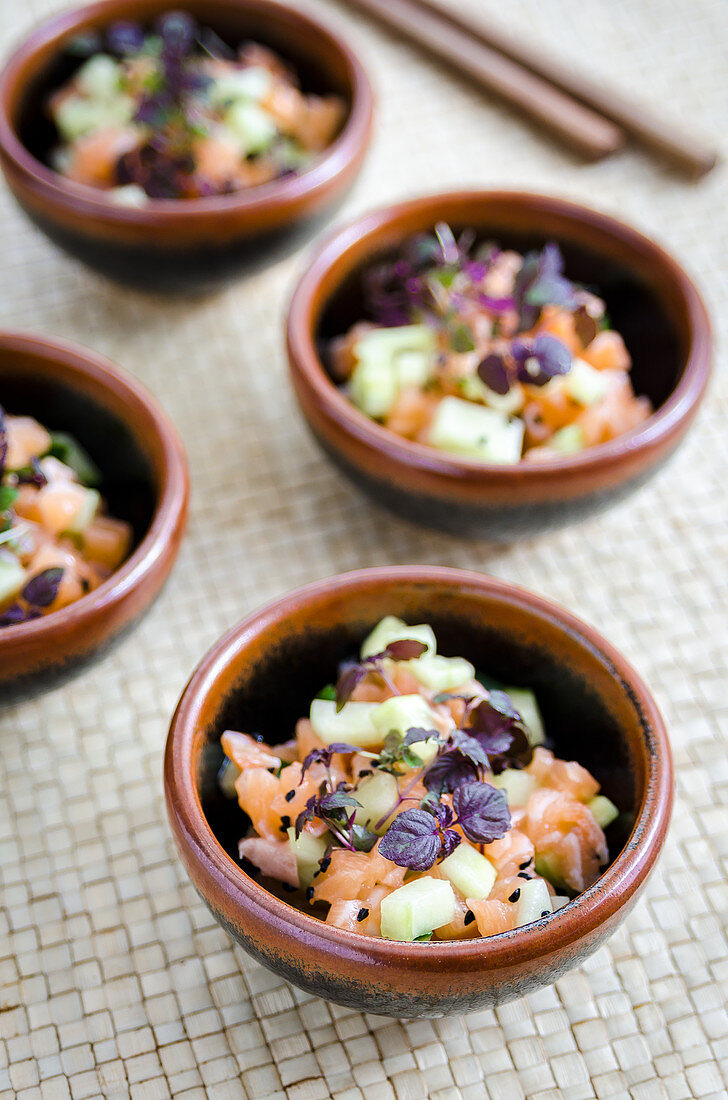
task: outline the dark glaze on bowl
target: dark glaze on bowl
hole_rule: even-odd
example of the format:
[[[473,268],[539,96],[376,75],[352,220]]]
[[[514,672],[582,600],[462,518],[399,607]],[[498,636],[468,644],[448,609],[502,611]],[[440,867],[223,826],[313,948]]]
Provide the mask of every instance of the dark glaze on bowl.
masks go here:
[[[413,521],[461,535],[505,540],[543,531],[586,516],[629,494],[651,476],[675,449],[695,415],[709,378],[712,347],[706,310],[692,282],[674,259],[631,227],[605,215],[559,199],[519,192],[467,192],[432,196],[373,212],[331,235],[313,255],[292,297],[287,326],[289,365],[299,404],[317,441],[342,470],[378,503]],[[377,258],[392,254],[404,240],[442,220],[457,230],[472,227],[481,237],[524,252],[554,239],[563,248],[569,278],[594,286],[605,301],[614,328],[623,334],[634,361],[632,376],[635,392],[649,395],[657,411],[637,429],[610,442],[555,460],[506,466],[471,462],[395,435],[357,410],[329,378],[323,360],[326,343],[363,316],[360,274]]]
[[[167,741],[164,778],[168,813],[177,847],[195,887],[219,923],[259,962],[305,990],[360,1010],[400,1017],[463,1013],[502,1003],[548,984],[596,950],[629,911],[660,851],[670,816],[673,786],[670,753],[663,723],[648,690],[628,663],[590,627],[534,594],[480,574],[443,568],[406,567],[362,571],[332,578],[293,592],[250,616],[215,645],[196,670],[179,703]],[[237,805],[219,796],[215,780],[223,755],[218,739],[226,728],[259,731],[271,742],[286,740],[319,686],[333,678],[338,661],[352,652],[378,620],[388,613],[433,625],[443,653],[464,655],[489,674],[536,690],[559,755],[580,760],[625,813],[607,835],[614,860],[596,884],[555,915],[518,930],[487,939],[419,944],[399,943],[348,932],[327,925],[272,895],[242,871],[235,852],[246,823]]]
[[[138,287],[156,290],[200,290],[268,263],[301,245],[343,200],[361,166],[369,142],[373,105],[371,86],[356,56],[343,42],[314,19],[275,0],[185,0],[181,7],[235,46],[249,37],[271,47],[296,66],[306,90],[341,94],[350,109],[340,134],[306,171],[248,191],[197,200],[156,201],[138,210],[118,206],[99,193],[66,180],[44,163],[52,137],[52,127],[41,111],[47,93],[64,82],[76,66],[62,57],[62,44],[85,30],[103,28],[120,18],[151,24],[160,13],[176,8],[172,0],[108,0],[56,16],[41,26],[14,52],[0,78],[0,164],[13,194],[28,215],[57,244],[106,275]]]
[[[78,346],[29,334],[0,332],[0,401],[9,413],[34,416],[51,429],[71,432],[88,451],[103,473],[102,489],[112,514],[133,524],[136,545],[128,559],[96,590],[65,608],[31,622],[0,628],[0,702],[20,698],[56,685],[98,657],[135,624],[159,593],[174,563],[184,531],[188,492],[187,464],[176,430],[151,395],[135,380],[104,359]]]

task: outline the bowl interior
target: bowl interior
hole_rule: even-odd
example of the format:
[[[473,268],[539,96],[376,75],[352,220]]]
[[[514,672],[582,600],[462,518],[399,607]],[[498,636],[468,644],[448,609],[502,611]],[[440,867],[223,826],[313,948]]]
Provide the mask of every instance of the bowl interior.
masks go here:
[[[632,379],[636,394],[647,395],[657,409],[674,390],[686,366],[690,343],[689,321],[685,304],[677,295],[668,271],[656,261],[650,262],[650,243],[633,234],[646,247],[630,248],[586,219],[555,217],[546,209],[529,210],[526,198],[509,203],[488,200],[454,203],[445,201],[441,210],[405,218],[405,226],[395,218],[382,233],[367,235],[345,257],[319,316],[315,336],[320,358],[326,365],[328,341],[346,332],[355,321],[369,318],[364,304],[362,274],[371,264],[389,260],[397,253],[397,246],[415,232],[430,231],[438,220],[448,221],[455,233],[475,228],[478,242],[492,241],[500,246],[523,253],[543,247],[549,241],[557,241],[564,255],[566,276],[604,298],[612,326],[622,334],[633,359]]]
[[[236,803],[220,796],[216,777],[223,758],[219,738],[226,728],[261,734],[273,744],[291,738],[297,718],[307,715],[311,699],[323,685],[335,679],[339,661],[354,656],[368,631],[384,614],[398,614],[410,623],[428,621],[435,630],[441,653],[469,657],[480,673],[512,686],[531,687],[536,691],[555,753],[588,767],[623,813],[607,833],[612,860],[621,852],[634,823],[647,784],[649,725],[638,703],[607,658],[575,632],[567,630],[547,614],[540,616],[500,595],[460,592],[444,584],[424,584],[408,588],[394,583],[381,590],[350,591],[338,599],[296,610],[279,622],[256,624],[244,647],[238,646],[223,679],[207,697],[202,725],[195,733],[193,760],[201,807],[214,834],[230,857],[237,863],[237,843],[249,824]]]
[[[273,49],[292,65],[305,92],[316,94],[336,94],[342,97],[350,110],[353,92],[350,72],[343,56],[331,45],[329,40],[295,13],[265,0],[236,3],[231,0],[187,0],[180,7],[194,16],[202,26],[210,28],[227,44],[235,49],[245,41],[253,40]],[[50,151],[58,138],[44,106],[50,93],[64,83],[82,63],[81,59],[66,51],[64,45],[81,34],[104,28],[117,19],[132,19],[150,28],[159,15],[177,7],[171,0],[118,0],[108,5],[96,5],[76,18],[71,29],[52,35],[25,70],[13,107],[13,122],[19,139],[36,158],[47,164]]]
[[[139,544],[149,530],[159,494],[151,456],[140,439],[123,419],[99,397],[89,393],[53,370],[52,364],[42,363],[43,370],[30,366],[25,356],[0,352],[0,402],[8,414],[33,416],[49,429],[70,433],[83,445],[102,473],[101,492],[108,502],[110,515],[130,522],[134,530],[135,546]]]

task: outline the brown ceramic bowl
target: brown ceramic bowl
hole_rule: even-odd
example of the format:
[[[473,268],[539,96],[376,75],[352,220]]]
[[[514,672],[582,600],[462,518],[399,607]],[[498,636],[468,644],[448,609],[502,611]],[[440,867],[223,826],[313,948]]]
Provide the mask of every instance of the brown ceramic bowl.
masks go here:
[[[673,258],[630,226],[589,209],[555,198],[521,192],[465,192],[430,196],[373,212],[329,236],[311,259],[292,297],[287,328],[290,370],[300,406],[317,441],[344,472],[377,501],[410,520],[462,535],[506,539],[535,533],[578,519],[627,495],[654,473],[681,441],[696,412],[709,377],[712,338],[707,313],[692,282]],[[557,460],[501,466],[464,460],[397,436],[357,410],[331,380],[324,364],[326,343],[363,316],[360,274],[374,261],[395,251],[403,240],[444,220],[456,230],[473,227],[479,236],[522,251],[556,240],[565,254],[567,276],[593,287],[605,298],[614,327],[623,334],[634,361],[632,376],[636,392],[650,396],[656,411],[641,427],[611,442]]]
[[[156,401],[136,380],[85,348],[31,334],[0,332],[0,403],[9,413],[34,416],[51,429],[71,432],[87,450],[103,474],[101,490],[108,502],[111,514],[131,522],[136,542],[130,557],[96,590],[65,608],[28,623],[0,628],[0,701],[36,693],[68,677],[101,654],[135,624],[159,593],[175,561],[184,530],[188,495],[188,476],[184,451],[175,429]]]
[[[522,589],[476,573],[443,568],[407,567],[366,570],[335,577],[292,592],[252,615],[222,638],[199,664],[178,705],[167,741],[164,778],[168,813],[177,847],[194,885],[220,924],[258,961],[304,990],[361,1010],[400,1017],[462,1013],[505,1002],[551,982],[596,950],[619,924],[634,903],[662,847],[672,807],[672,770],[667,735],[654,701],[634,669],[591,628],[558,607]],[[258,731],[271,743],[286,740],[321,685],[334,679],[338,661],[352,654],[378,619],[392,613],[411,621],[432,623],[442,653],[465,656],[498,680],[535,687],[557,752],[590,768],[623,813],[607,835],[613,860],[596,884],[559,912],[519,930],[484,939],[455,942],[398,943],[335,929],[279,899],[243,872],[235,854],[247,823],[237,805],[220,797],[215,781],[223,756],[219,739],[225,728]]]
[[[12,192],[30,218],[60,246],[98,270],[125,283],[156,290],[201,289],[271,261],[301,244],[343,199],[361,166],[369,141],[374,99],[368,79],[355,54],[335,35],[311,17],[276,0],[187,0],[179,6],[172,0],[107,0],[62,13],[43,24],[13,53],[0,79],[0,163]],[[151,23],[159,14],[181,6],[233,45],[251,38],[273,48],[294,65],[308,91],[340,94],[349,106],[346,121],[334,142],[303,173],[224,197],[174,201],[155,200],[140,210],[118,207],[94,189],[75,185],[46,166],[54,131],[41,109],[47,93],[65,80],[75,67],[63,54],[63,44],[83,32],[103,28],[119,18]]]

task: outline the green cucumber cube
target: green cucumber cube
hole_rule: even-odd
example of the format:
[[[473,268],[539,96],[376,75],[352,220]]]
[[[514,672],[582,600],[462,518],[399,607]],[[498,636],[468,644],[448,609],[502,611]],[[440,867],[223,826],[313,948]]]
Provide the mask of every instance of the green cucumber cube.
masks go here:
[[[463,377],[458,381],[458,390],[462,397],[469,401],[481,402],[498,411],[507,415],[512,415],[519,412],[522,408],[524,403],[523,391],[518,386],[511,387],[506,395],[499,395],[482,382],[478,375],[474,374]]]
[[[436,654],[436,639],[432,628],[426,624],[409,626],[400,619],[394,616],[386,616],[375,627],[362,644],[360,653],[362,659],[381,653],[391,642],[408,639],[420,641],[427,646],[427,653]]]
[[[398,382],[390,363],[373,359],[360,361],[356,366],[351,377],[349,395],[353,403],[370,418],[379,419],[386,417],[398,397]]]
[[[449,881],[426,876],[404,885],[385,897],[381,904],[381,933],[383,938],[410,942],[452,921],[455,917],[456,907],[455,895]]]
[[[19,595],[24,586],[26,578],[26,571],[18,560],[12,555],[2,555],[0,559],[0,606],[12,600]]]
[[[408,663],[408,668],[421,684],[436,693],[451,691],[471,681],[475,676],[475,670],[473,665],[465,659],[456,657],[450,658],[439,655],[427,653],[421,657]]]
[[[543,721],[536,697],[532,690],[521,688],[507,687],[503,689],[511,699],[515,708],[521,715],[527,727],[529,743],[533,746],[543,744],[546,739]]]
[[[263,152],[271,146],[277,135],[277,127],[271,116],[255,103],[239,100],[231,105],[225,116],[225,125],[240,143],[242,155],[248,156]]]
[[[386,416],[394,404],[401,389],[406,386],[422,387],[429,378],[436,348],[436,337],[433,329],[426,325],[410,325],[390,328],[375,329],[362,336],[354,346],[354,354],[357,361],[350,383],[350,395],[353,402],[370,417],[380,419]]]
[[[598,825],[603,829],[609,826],[619,815],[619,810],[611,800],[603,795],[597,795],[587,804],[593,815]]]
[[[66,530],[72,534],[82,534],[93,520],[98,512],[101,500],[99,492],[94,489],[79,487],[79,492],[84,494],[79,499],[79,507],[72,521]]]
[[[609,387],[609,376],[595,368],[582,358],[575,358],[572,363],[571,369],[563,378],[562,385],[567,394],[575,401],[584,406],[590,406],[600,401],[605,395]]]
[[[108,101],[72,96],[64,100],[56,109],[54,119],[63,139],[71,142],[87,134],[110,127],[126,125],[132,121],[135,109],[133,100],[128,96],[118,95],[115,99]]]
[[[552,437],[549,444],[553,449],[565,454],[577,453],[585,448],[585,439],[582,427],[578,424],[570,424],[558,430]]]
[[[352,744],[367,750],[380,747],[382,738],[371,718],[380,704],[365,702],[349,702],[337,713],[335,701],[323,699],[314,699],[311,704],[310,713],[310,721],[315,734],[326,744],[334,742],[343,742]]]
[[[361,779],[353,795],[360,804],[355,813],[355,823],[366,827],[380,835],[384,834],[390,822],[388,815],[397,802],[399,791],[397,781],[391,773],[382,771],[375,771],[372,775]],[[381,826],[377,827],[381,820]]]
[[[299,885],[304,888],[309,886],[313,880],[315,874],[319,869],[319,863],[324,857],[327,846],[326,840],[322,837],[318,837],[304,830],[297,839],[294,826],[287,829],[290,846],[295,856],[298,870]]]
[[[100,53],[91,57],[81,65],[76,74],[76,82],[79,89],[87,96],[93,99],[104,101],[109,101],[115,98],[121,90],[120,73],[120,65],[115,59],[106,54]]]
[[[514,464],[520,461],[522,452],[524,425],[521,419],[509,420],[506,415],[494,409],[474,404],[449,395],[439,403],[429,430],[428,441],[435,448],[465,457],[498,464]]]
[[[440,869],[463,897],[482,900],[488,897],[496,880],[497,872],[490,860],[469,844],[461,842],[451,855],[441,862]]]
[[[214,78],[209,89],[209,96],[212,103],[217,106],[224,106],[240,100],[250,100],[258,102],[266,98],[272,87],[273,81],[271,73],[265,68],[258,66],[251,66],[241,70],[234,70],[222,74]]]
[[[537,920],[553,911],[551,897],[546,882],[541,878],[524,881],[520,889],[520,895],[517,903],[516,918],[516,926],[519,927]]]
[[[515,808],[525,806],[537,785],[536,779],[524,771],[513,769],[505,769],[501,774],[493,778],[492,785],[505,793],[509,807]]]
[[[379,704],[372,715],[372,722],[380,734],[382,742],[391,733],[395,733],[402,739],[410,728],[437,729],[436,718],[431,708],[421,694],[394,696]],[[423,764],[430,763],[438,751],[437,738],[430,738],[421,742],[414,742],[411,747],[412,752],[421,759]]]
[[[552,895],[551,900],[552,908],[554,912],[562,908],[570,902],[571,898],[565,895]]]

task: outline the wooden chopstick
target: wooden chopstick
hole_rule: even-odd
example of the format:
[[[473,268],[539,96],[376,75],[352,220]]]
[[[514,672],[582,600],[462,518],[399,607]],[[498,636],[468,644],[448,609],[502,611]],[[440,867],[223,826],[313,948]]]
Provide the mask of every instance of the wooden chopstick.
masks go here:
[[[446,62],[458,72],[467,74],[483,87],[499,96],[588,160],[600,159],[620,148],[624,139],[623,131],[616,125],[574,99],[523,66],[493,49],[474,35],[472,30],[445,17],[444,10],[430,11],[413,0],[353,0],[354,5],[416,42],[437,58]]]
[[[629,135],[680,170],[695,178],[702,177],[714,167],[719,155],[705,140],[647,105],[633,100],[612,86],[596,80],[583,71],[550,57],[546,51],[538,51],[535,45],[512,40],[504,31],[488,22],[482,16],[470,15],[466,18],[435,0],[411,0],[413,9],[418,9],[429,18],[439,18],[479,41],[485,46],[510,59],[618,125]]]

